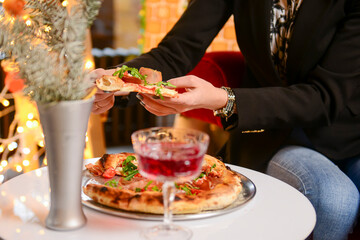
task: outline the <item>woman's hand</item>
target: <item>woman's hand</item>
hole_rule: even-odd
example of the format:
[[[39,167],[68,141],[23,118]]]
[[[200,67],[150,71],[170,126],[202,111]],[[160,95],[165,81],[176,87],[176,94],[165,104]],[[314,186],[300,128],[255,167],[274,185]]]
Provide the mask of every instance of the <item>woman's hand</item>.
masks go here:
[[[95,94],[95,99],[92,108],[92,112],[96,114],[100,114],[107,111],[108,110],[113,107],[115,100],[115,96],[124,96],[130,94],[127,92],[105,92],[99,89],[98,88]],[[92,71],[86,76],[86,80],[90,81],[95,84],[93,85],[96,87],[95,83],[96,79],[100,78],[104,75],[112,75],[115,71],[115,69],[111,69],[107,70],[100,68]]]
[[[181,77],[169,80],[168,82],[174,85],[178,88],[183,88],[187,91],[179,95],[179,98],[169,98],[159,99],[147,94],[138,94],[138,97],[141,101],[143,106],[149,111],[154,114],[158,116],[162,116],[179,113],[194,109],[202,108],[214,110],[221,108],[225,106],[227,102],[227,95],[226,91],[220,88],[217,88],[207,81],[192,75]]]

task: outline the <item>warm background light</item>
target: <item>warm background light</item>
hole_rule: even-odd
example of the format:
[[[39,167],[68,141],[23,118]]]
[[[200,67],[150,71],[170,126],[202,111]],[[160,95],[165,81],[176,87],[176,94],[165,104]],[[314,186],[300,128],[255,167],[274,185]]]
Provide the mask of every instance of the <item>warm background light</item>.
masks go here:
[[[14,119],[10,122],[7,136],[1,136],[0,141],[0,159],[2,159],[0,163],[0,184],[5,180],[6,172],[10,169],[19,173],[30,171],[47,165],[47,160],[45,154],[45,144],[39,117],[35,103],[31,102],[28,97],[24,96],[21,91],[24,86],[24,80],[18,78],[18,73],[19,69],[10,59],[6,60],[2,59],[0,64],[6,75],[4,81],[5,85],[4,89],[0,92],[0,102],[3,107],[0,111],[0,118],[12,114]],[[92,47],[91,43],[90,30],[87,33],[84,70],[89,71],[95,69],[95,63],[91,51]],[[84,158],[90,158],[95,157],[94,152],[95,143],[90,140],[92,134],[86,134],[86,148],[84,152]],[[14,16],[5,12],[5,14],[1,14],[0,19],[13,23],[15,19]],[[34,23],[24,11],[20,16],[27,26],[30,26]],[[38,35],[50,33],[51,27],[46,25],[39,30]],[[71,8],[71,1],[66,0],[61,2],[63,7]],[[14,44],[13,40],[9,38],[10,43]],[[1,4],[5,0],[0,0]]]
[[[8,107],[10,103],[7,99],[3,99],[1,102],[4,107]]]

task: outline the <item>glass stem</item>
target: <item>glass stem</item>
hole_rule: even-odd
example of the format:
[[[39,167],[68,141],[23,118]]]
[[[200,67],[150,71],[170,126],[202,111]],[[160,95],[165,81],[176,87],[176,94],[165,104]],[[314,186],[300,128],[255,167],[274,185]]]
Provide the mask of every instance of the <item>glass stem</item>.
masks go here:
[[[171,224],[172,220],[172,216],[171,203],[173,202],[175,195],[175,187],[174,182],[170,181],[165,181],[162,187],[163,195],[164,214],[164,218],[163,222],[165,226],[169,226]]]

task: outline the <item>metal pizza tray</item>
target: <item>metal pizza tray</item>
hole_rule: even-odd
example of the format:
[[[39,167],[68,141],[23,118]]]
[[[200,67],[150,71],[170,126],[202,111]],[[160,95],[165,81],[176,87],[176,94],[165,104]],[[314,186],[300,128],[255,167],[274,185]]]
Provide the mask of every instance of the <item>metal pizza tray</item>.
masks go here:
[[[242,183],[242,190],[239,195],[237,199],[232,204],[227,207],[221,209],[215,210],[204,211],[200,213],[182,214],[173,214],[173,220],[176,221],[191,220],[207,218],[217,216],[235,211],[242,207],[246,203],[253,198],[256,192],[256,188],[254,184],[250,179],[240,173],[236,173],[240,176]],[[82,199],[82,204],[87,207],[104,213],[126,218],[143,220],[162,221],[164,216],[161,214],[152,214],[148,213],[134,212],[126,211],[109,207],[98,203],[94,201],[89,197],[82,191],[81,195]],[[83,170],[82,187],[90,183],[104,184],[104,180],[101,178],[92,176],[87,170]]]

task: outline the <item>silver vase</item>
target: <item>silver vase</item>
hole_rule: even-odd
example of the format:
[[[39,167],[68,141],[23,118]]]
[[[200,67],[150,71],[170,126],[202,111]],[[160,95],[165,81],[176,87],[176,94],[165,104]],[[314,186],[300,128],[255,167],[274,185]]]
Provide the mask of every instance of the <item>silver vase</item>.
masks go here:
[[[93,98],[88,100],[70,101],[64,101],[53,104],[38,104],[38,108],[40,120],[45,138],[45,147],[48,166],[51,195],[50,210],[46,220],[46,227],[55,230],[71,230],[79,228],[86,224],[86,218],[83,212],[81,200],[81,183],[83,160],[83,156],[85,145],[85,140],[88,122],[93,102]]]

